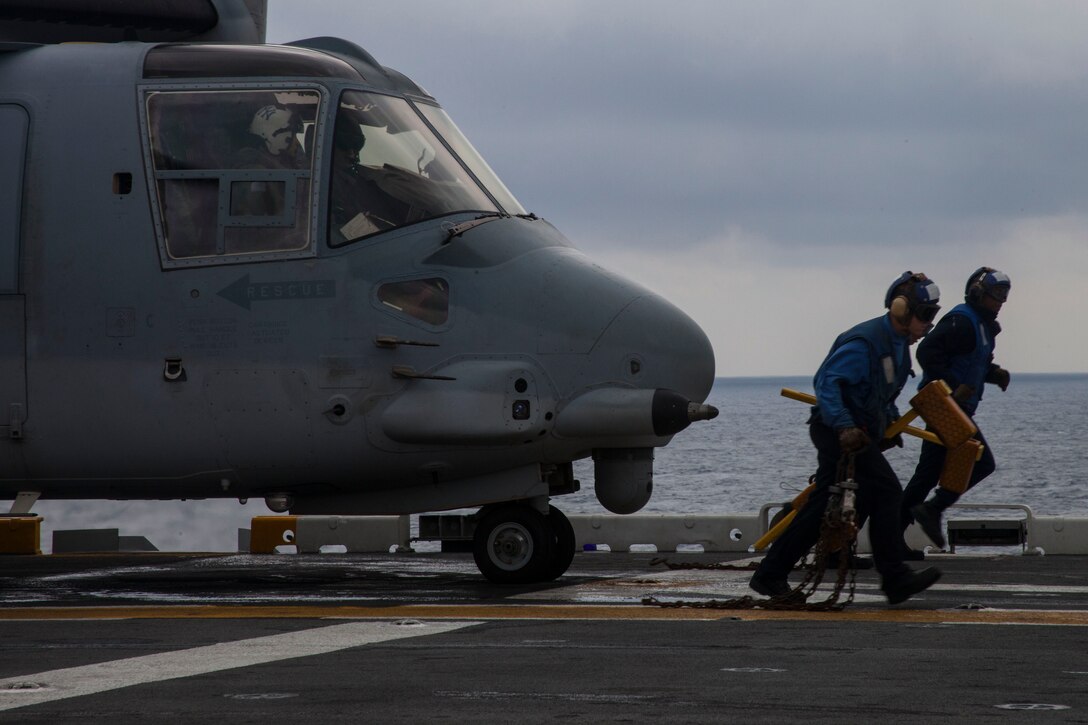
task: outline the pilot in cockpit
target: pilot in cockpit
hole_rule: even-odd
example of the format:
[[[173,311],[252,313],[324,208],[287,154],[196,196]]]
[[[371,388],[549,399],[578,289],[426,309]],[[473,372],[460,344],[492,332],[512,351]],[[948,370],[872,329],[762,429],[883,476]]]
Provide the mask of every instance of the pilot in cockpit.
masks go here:
[[[297,138],[303,127],[300,117],[290,110],[276,105],[266,105],[257,110],[253,116],[244,135],[245,143],[236,151],[233,162],[234,169],[283,170],[305,169],[309,164],[309,160]],[[282,180],[257,177],[253,180],[236,182],[232,187],[231,213],[235,215],[252,216],[278,216],[284,214],[286,187]]]
[[[302,130],[302,123],[300,117],[290,110],[274,105],[267,105],[256,111],[249,125],[247,138],[252,143],[239,150],[238,155],[239,166],[243,168],[268,168],[291,169],[305,168],[308,164],[308,159],[298,139],[298,135]]]
[[[410,211],[410,206],[383,190],[368,169],[360,164],[360,153],[366,141],[359,124],[342,111],[335,124],[333,163],[332,198],[330,213],[330,228],[334,241],[343,241],[355,239],[404,224]]]

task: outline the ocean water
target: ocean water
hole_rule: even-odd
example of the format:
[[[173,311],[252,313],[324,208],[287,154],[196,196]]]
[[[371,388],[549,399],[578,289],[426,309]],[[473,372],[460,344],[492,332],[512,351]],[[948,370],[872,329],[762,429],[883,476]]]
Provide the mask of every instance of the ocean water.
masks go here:
[[[656,450],[654,495],[641,513],[756,513],[764,504],[788,501],[805,486],[815,466],[815,453],[807,434],[808,405],[779,396],[783,386],[811,393],[811,377],[718,378],[708,400],[722,411],[716,420],[697,423],[677,435],[669,446]],[[1007,393],[988,385],[976,419],[996,455],[997,471],[962,498],[960,503],[1023,504],[1039,515],[1088,516],[1088,374],[1051,375],[1015,374]],[[261,501],[210,500],[181,502],[137,501],[39,501],[34,511],[45,517],[42,527],[42,550],[50,551],[53,529],[119,528],[121,535],[145,535],[161,550],[236,551],[238,528],[248,528],[251,517],[270,513]],[[593,492],[592,463],[584,460],[574,464],[582,491],[553,501],[567,513],[604,513]],[[904,449],[892,449],[887,456],[904,484],[910,478],[922,441],[906,435]],[[904,412],[914,391],[911,385],[898,403]],[[956,509],[951,518],[973,516],[979,512]]]
[[[655,455],[654,494],[643,513],[756,512],[765,503],[789,500],[804,487],[815,468],[815,452],[806,429],[810,406],[779,396],[783,386],[812,393],[811,377],[770,377],[762,378],[718,378],[707,401],[721,410],[717,420],[693,424]],[[990,444],[998,469],[961,499],[960,503],[1025,504],[1037,515],[1088,515],[1088,374],[1014,374],[1007,392],[988,384],[975,420]],[[592,464],[580,461],[575,468],[584,489],[557,504],[570,513],[588,513],[601,510],[592,492]],[[904,435],[904,447],[885,454],[904,486],[913,472],[922,440]],[[897,403],[901,412],[907,411],[916,386],[909,382]],[[951,517],[969,517],[979,512],[957,511]]]

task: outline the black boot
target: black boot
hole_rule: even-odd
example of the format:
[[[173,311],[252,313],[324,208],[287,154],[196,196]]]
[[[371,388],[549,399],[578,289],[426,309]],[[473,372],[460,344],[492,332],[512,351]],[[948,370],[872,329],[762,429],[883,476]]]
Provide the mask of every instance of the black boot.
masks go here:
[[[907,569],[901,574],[891,577],[886,577],[883,583],[882,588],[890,604],[897,604],[926,589],[936,582],[941,576],[940,570],[934,567],[930,567],[917,572]]]
[[[912,507],[910,512],[915,521],[927,536],[943,550],[946,543],[943,529],[942,510],[927,501]]]
[[[790,586],[785,578],[764,577],[757,572],[752,577],[749,584],[750,588],[762,595],[769,597],[782,597],[790,595],[793,590]]]

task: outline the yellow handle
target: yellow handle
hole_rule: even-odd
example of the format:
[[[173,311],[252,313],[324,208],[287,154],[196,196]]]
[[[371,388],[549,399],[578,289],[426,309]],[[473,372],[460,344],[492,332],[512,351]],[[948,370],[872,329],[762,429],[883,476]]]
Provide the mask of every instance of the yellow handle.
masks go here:
[[[885,438],[891,438],[906,431],[910,424],[920,413],[916,410],[912,408],[904,414],[887,428],[884,435]]]
[[[931,432],[909,425],[910,421],[917,417],[918,413],[912,409],[908,414],[903,416],[889,427],[885,432],[884,438],[891,438],[900,433],[905,433],[938,444],[942,444],[938,436]],[[784,387],[781,391],[782,396],[813,405],[817,404],[816,396]]]
[[[817,404],[817,400],[814,395],[787,388],[782,388],[780,394],[784,397],[790,398],[798,401],[808,403],[813,405]]]
[[[782,532],[788,527],[799,511],[805,504],[811,492],[814,488],[815,484],[811,483],[796,496],[791,503],[791,511],[770,529],[759,539],[755,542],[753,546],[756,551],[762,550],[781,535]]]
[[[754,543],[753,547],[755,551],[761,551],[778,538],[785,529],[791,524],[797,513],[797,509],[793,509],[758,540]]]

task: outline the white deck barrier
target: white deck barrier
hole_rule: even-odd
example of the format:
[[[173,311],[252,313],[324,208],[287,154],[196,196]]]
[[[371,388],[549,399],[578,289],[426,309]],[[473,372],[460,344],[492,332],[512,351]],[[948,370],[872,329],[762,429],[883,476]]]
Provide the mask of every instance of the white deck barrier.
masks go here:
[[[768,530],[771,516],[782,504],[766,504],[758,513],[713,515],[656,514],[623,516],[606,514],[570,515],[578,550],[606,550],[617,552],[654,549],[659,552],[700,550],[707,553],[745,553]],[[300,554],[334,550],[350,552],[387,552],[398,547],[407,548],[411,541],[446,541],[468,543],[471,539],[474,523],[470,515],[421,515],[420,535],[413,540],[409,532],[409,516],[297,516],[255,517],[253,533],[251,551],[268,553],[283,545],[294,545]],[[1017,504],[977,504],[958,506],[967,510],[1010,510],[1023,516],[948,521],[948,537],[954,553],[956,546],[1019,546],[1024,554],[1088,555],[1088,518],[1034,515],[1029,507]],[[918,549],[934,546],[915,525],[906,530],[907,545]],[[862,529],[858,542],[858,552],[870,553],[867,527]]]
[[[253,517],[251,530],[239,529],[239,549],[257,553],[274,553],[281,547],[295,547],[298,553],[320,553],[325,549],[356,553],[387,553],[395,547],[410,548],[410,516],[390,516],[286,515]]]
[[[470,550],[475,521],[471,515],[427,514],[419,516],[419,536],[411,536],[411,516],[255,516],[251,529],[239,529],[239,550],[264,554],[289,549],[302,553],[338,552],[383,553],[398,550],[410,551],[412,541],[440,541],[456,544],[449,549]],[[569,515],[574,530],[577,549],[618,552],[655,550],[659,552],[700,551],[707,553],[749,553],[754,543],[768,530],[772,514],[782,509],[783,503],[766,504],[756,513],[712,515],[655,514],[622,516],[607,514]],[[1036,516],[1028,506],[1017,504],[974,504],[955,507],[967,510],[1002,510],[1015,512],[1000,518],[970,519],[956,518],[946,521],[950,552],[955,553],[957,546],[989,546],[1018,547],[1023,554],[1088,555],[1088,517]],[[10,519],[20,526],[0,531],[0,554],[39,554],[37,517],[28,523],[21,517]],[[136,550],[119,544],[117,529],[106,532],[113,536],[114,545],[104,549],[93,535],[101,531],[54,532],[54,547],[59,535],[80,534],[65,551]],[[934,545],[915,525],[906,529],[906,543],[919,550]],[[863,528],[858,540],[858,552],[870,553],[868,530]],[[139,550],[154,550],[150,543]]]
[[[680,547],[702,547],[703,552],[746,552],[765,530],[761,525],[759,513],[732,515],[638,515],[630,516],[608,515],[572,515],[568,516],[574,529],[577,549],[608,547],[612,551],[630,551],[632,547],[653,546],[659,552],[674,552]]]
[[[1051,516],[1033,517],[1028,529],[1027,549],[1031,553],[1054,554],[1088,554],[1088,519]]]

